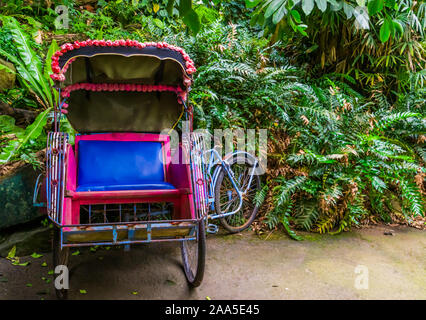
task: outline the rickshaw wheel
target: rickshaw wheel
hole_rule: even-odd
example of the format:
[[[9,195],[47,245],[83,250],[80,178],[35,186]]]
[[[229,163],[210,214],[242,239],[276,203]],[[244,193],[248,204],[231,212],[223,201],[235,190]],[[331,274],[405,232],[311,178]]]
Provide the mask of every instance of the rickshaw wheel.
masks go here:
[[[191,287],[198,287],[201,283],[203,279],[205,266],[206,242],[206,236],[205,229],[204,220],[201,220],[198,224],[198,230],[196,240],[182,241],[181,244],[181,249],[183,264],[184,271],[188,282]]]
[[[251,225],[257,214],[259,208],[260,207],[254,204],[254,199],[257,192],[261,187],[259,175],[253,175],[252,181],[249,189],[245,195],[243,195],[243,201],[241,210],[234,214],[220,219],[222,226],[231,233],[237,233],[243,231]],[[215,210],[217,214],[221,214],[223,212],[230,212],[237,208],[239,200],[235,190],[226,172],[222,169],[219,173],[215,187],[214,193],[215,195]],[[254,165],[250,160],[244,156],[235,156],[228,162],[237,180],[241,184],[242,181],[242,189],[245,189],[249,180],[251,171]]]
[[[60,234],[60,230],[58,227],[54,226],[53,235],[53,266],[54,270],[58,265],[63,265],[68,266],[69,256],[69,248],[65,248],[61,249]],[[57,298],[61,300],[63,300],[67,299],[68,295],[68,290],[66,289],[57,289],[55,288]],[[55,274],[53,276],[55,279]]]

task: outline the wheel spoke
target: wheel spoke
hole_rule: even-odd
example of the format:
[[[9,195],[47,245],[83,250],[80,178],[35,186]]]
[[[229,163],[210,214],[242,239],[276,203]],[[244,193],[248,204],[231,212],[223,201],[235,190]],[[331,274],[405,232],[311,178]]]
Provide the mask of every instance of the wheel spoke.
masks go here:
[[[252,198],[255,194],[257,190],[250,188],[244,195],[243,202],[241,211],[229,216],[224,217],[229,223],[229,224],[234,226],[243,225],[247,221],[251,214],[253,208],[253,204],[254,196],[252,200]],[[232,208],[235,210],[239,203],[239,199],[237,195],[231,200],[225,202],[222,200],[223,198],[228,199],[226,192],[230,192],[228,188],[225,188],[225,194],[223,194],[220,200],[221,202],[221,208],[223,213],[233,211],[229,209],[232,203],[236,205]],[[239,174],[237,180],[239,183],[241,189],[245,190],[250,180],[250,172],[249,168],[245,167],[242,173]],[[232,191],[233,187],[229,179],[226,175],[222,184],[226,187],[230,186]]]
[[[238,159],[233,159],[234,164],[231,161],[231,169],[234,175],[235,182],[236,182],[242,193],[242,203],[239,211],[232,215],[228,215],[221,219],[223,225],[231,232],[237,232],[241,231],[250,225],[254,218],[258,209],[254,202],[255,196],[260,187],[260,180],[258,176],[250,176],[253,172],[253,166],[251,166],[246,158],[243,163],[238,163]],[[237,209],[240,203],[239,197],[235,190],[227,173],[223,171],[219,182],[220,184],[215,194],[217,203],[216,208],[217,214],[222,213],[231,212]],[[229,195],[231,193],[231,198]]]
[[[188,281],[191,286],[195,287],[201,284],[204,272],[205,254],[205,237],[204,222],[200,222],[196,234],[196,240],[187,240],[181,242],[181,250],[184,269],[185,274]]]

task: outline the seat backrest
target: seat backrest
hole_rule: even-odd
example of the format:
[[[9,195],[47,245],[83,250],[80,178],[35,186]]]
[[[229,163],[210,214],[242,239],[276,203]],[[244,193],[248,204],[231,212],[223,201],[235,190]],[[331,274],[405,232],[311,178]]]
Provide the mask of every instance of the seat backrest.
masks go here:
[[[157,141],[114,141],[92,140],[80,140],[78,143],[78,169],[77,176],[78,186],[99,186],[122,185],[131,185],[149,182],[165,182],[165,169],[163,159],[162,143]]]

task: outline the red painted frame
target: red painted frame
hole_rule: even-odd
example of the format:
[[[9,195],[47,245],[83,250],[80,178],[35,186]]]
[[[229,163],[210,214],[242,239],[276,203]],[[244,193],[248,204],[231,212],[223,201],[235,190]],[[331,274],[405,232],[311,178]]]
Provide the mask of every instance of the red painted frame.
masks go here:
[[[142,203],[163,202],[170,202],[174,204],[173,220],[186,219],[196,219],[193,202],[190,169],[189,165],[182,161],[178,163],[176,158],[181,154],[185,157],[180,145],[172,160],[170,145],[170,137],[167,135],[144,133],[95,133],[97,134],[77,135],[75,138],[75,153],[70,144],[67,148],[66,167],[66,187],[63,212],[63,216],[61,222],[62,225],[78,225],[80,222],[80,205],[97,204]],[[176,189],[168,190],[140,190],[118,191],[104,191],[76,192],[77,182],[78,143],[83,140],[102,141],[134,141],[161,142],[163,145],[163,159],[165,174],[165,181],[174,185]]]

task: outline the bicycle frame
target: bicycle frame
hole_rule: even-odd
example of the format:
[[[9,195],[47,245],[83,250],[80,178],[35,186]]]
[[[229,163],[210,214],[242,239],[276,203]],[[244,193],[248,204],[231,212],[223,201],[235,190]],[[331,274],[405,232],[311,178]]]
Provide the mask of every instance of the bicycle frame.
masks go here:
[[[207,167],[207,174],[210,179],[208,187],[208,201],[211,206],[211,210],[214,211],[214,205],[215,199],[214,192],[220,170],[223,169],[226,173],[229,178],[234,189],[237,193],[239,199],[239,203],[236,209],[232,211],[219,214],[212,214],[208,216],[211,219],[216,219],[221,218],[232,215],[240,211],[243,203],[243,195],[247,192],[251,185],[258,161],[254,156],[247,152],[243,151],[237,151],[229,153],[222,159],[217,150],[213,149],[205,150],[205,154],[210,153],[209,159]],[[241,187],[236,179],[234,174],[229,164],[228,160],[239,155],[243,155],[253,161],[253,166],[247,186],[245,190],[240,190]],[[210,173],[215,166],[213,174]]]

